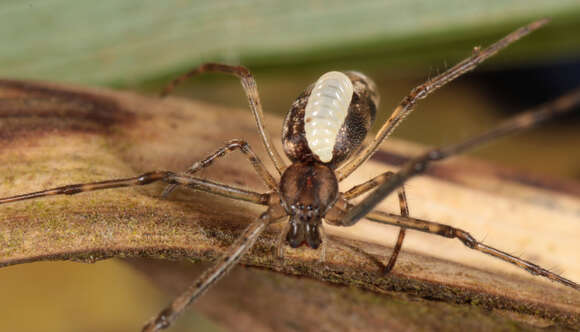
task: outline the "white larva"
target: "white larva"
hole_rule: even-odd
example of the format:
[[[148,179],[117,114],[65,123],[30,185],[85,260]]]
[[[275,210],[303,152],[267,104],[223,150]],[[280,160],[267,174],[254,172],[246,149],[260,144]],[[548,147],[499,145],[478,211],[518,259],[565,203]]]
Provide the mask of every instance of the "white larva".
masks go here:
[[[305,110],[305,134],[308,145],[311,151],[323,162],[328,162],[332,160],[332,153],[339,130],[344,123],[353,94],[353,86],[350,80],[344,73],[333,71],[321,76],[315,83],[307,103]]]

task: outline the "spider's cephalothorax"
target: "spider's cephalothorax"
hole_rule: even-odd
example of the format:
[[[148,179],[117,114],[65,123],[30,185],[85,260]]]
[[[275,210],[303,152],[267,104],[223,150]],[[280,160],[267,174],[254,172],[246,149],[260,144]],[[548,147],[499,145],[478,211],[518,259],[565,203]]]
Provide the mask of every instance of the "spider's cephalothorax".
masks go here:
[[[280,191],[283,204],[290,217],[289,231],[286,235],[286,240],[291,247],[297,247],[305,243],[310,247],[316,249],[321,243],[319,228],[322,218],[338,197],[338,181],[333,171],[340,163],[347,159],[362,143],[374,119],[379,98],[374,82],[359,72],[330,72],[323,75],[313,84],[306,88],[293,104],[285,120],[283,138],[285,153],[294,162],[283,174],[280,184]]]
[[[289,245],[295,248],[305,243],[310,247],[316,249],[322,243],[319,232],[319,227],[321,224],[321,219],[338,198],[338,181],[332,170],[326,165],[317,161],[301,162],[294,163],[286,169],[281,179],[280,186],[281,201],[286,211],[290,217],[289,231],[286,235],[286,239]]]
[[[354,153],[364,140],[374,120],[377,107],[380,99],[374,82],[363,74],[356,72],[329,72],[321,77],[318,81],[306,88],[293,104],[284,121],[282,137],[284,150],[286,154],[293,162],[317,160],[326,164],[333,170]]]

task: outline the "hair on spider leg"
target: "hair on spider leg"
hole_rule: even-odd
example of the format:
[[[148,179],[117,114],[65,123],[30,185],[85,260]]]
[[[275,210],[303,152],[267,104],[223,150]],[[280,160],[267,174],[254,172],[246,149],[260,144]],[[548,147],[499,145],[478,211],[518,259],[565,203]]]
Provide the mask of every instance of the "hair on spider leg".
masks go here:
[[[559,275],[563,275],[565,273],[565,269],[563,267],[555,265],[552,265],[547,267],[547,270],[551,272]]]
[[[238,139],[230,141],[182,173],[159,170],[132,177],[99,182],[69,185],[0,199],[0,204],[55,195],[72,195],[95,190],[146,185],[160,181],[168,185],[162,195],[167,195],[177,186],[184,186],[217,195],[265,206],[265,210],[251,222],[220,258],[162,311],[144,326],[143,331],[156,331],[170,327],[180,314],[226,274],[256,242],[259,237],[270,225],[287,220],[280,238],[280,246],[288,245],[294,248],[302,246],[322,250],[326,244],[322,230],[323,223],[346,227],[354,225],[362,218],[381,224],[393,225],[400,228],[396,244],[383,272],[388,272],[394,268],[407,230],[415,230],[450,239],[456,238],[467,247],[512,264],[535,275],[539,275],[579,291],[580,285],[535,264],[484,244],[465,230],[436,222],[412,217],[412,208],[408,205],[404,184],[410,178],[424,173],[431,163],[448,158],[504,136],[531,128],[552,118],[570,111],[572,106],[580,104],[580,90],[574,91],[549,103],[521,114],[504,122],[484,133],[459,143],[431,150],[410,160],[396,172],[386,171],[344,192],[339,191],[339,183],[370,158],[404,118],[411,113],[418,102],[462,75],[470,71],[502,49],[547,23],[545,18],[517,29],[495,43],[477,52],[413,89],[398,105],[368,145],[362,145],[375,118],[380,98],[373,81],[362,73],[351,71],[326,73],[303,91],[293,103],[284,121],[282,136],[283,149],[291,164],[287,165],[273,144],[264,124],[262,107],[255,80],[249,70],[244,67],[213,63],[207,63],[193,69],[169,83],[161,95],[168,95],[176,85],[191,77],[208,72],[231,74],[239,78],[245,93],[261,139],[277,174],[272,175],[247,142]],[[193,177],[199,172],[231,152],[241,152],[268,188],[268,192],[262,193]],[[374,209],[393,191],[397,192],[400,214],[386,213]],[[355,203],[354,199],[367,195]]]

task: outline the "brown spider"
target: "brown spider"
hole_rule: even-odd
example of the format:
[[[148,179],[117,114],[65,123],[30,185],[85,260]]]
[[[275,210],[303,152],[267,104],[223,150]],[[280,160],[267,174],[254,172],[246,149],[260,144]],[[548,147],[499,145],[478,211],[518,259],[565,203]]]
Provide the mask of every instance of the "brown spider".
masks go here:
[[[580,89],[542,107],[519,115],[480,135],[458,144],[432,150],[410,161],[398,173],[386,172],[343,193],[338,191],[338,184],[373,155],[383,141],[414,108],[415,104],[449,82],[469,71],[510,44],[547,23],[546,19],[533,22],[516,30],[487,48],[476,48],[471,56],[412,90],[400,103],[369,145],[363,148],[362,144],[373,122],[379,101],[375,85],[369,78],[357,72],[329,72],[305,90],[293,104],[285,120],[282,136],[284,151],[292,163],[287,166],[273,145],[264,127],[262,109],[255,81],[249,71],[244,67],[210,63],[202,65],[176,79],[162,93],[167,94],[180,82],[204,72],[219,72],[232,74],[240,78],[264,145],[281,180],[272,176],[247,143],[241,140],[232,140],[205,159],[195,163],[182,174],[166,171],[154,171],[134,177],[84,184],[76,184],[0,199],[0,204],[53,195],[70,195],[95,190],[142,185],[162,181],[170,184],[161,195],[166,196],[178,185],[188,186],[217,195],[267,206],[267,210],[249,225],[223,256],[165,309],[144,327],[142,331],[156,331],[167,328],[186,308],[232,268],[249,249],[268,226],[289,219],[279,240],[278,255],[282,254],[283,243],[296,248],[304,244],[313,249],[322,248],[322,253],[327,242],[322,231],[323,222],[339,226],[351,226],[363,218],[380,223],[399,226],[400,230],[394,250],[385,268],[385,274],[394,267],[408,228],[449,238],[457,238],[466,246],[513,264],[535,275],[542,276],[580,291],[580,285],[535,264],[486,245],[476,240],[466,231],[439,223],[410,217],[403,184],[407,179],[424,172],[430,163],[458,154],[494,139],[530,128],[567,111],[580,102]],[[270,191],[259,193],[192,177],[195,173],[235,149],[243,152]],[[397,189],[401,216],[373,210],[377,204]],[[353,199],[368,193],[358,204],[351,204]]]

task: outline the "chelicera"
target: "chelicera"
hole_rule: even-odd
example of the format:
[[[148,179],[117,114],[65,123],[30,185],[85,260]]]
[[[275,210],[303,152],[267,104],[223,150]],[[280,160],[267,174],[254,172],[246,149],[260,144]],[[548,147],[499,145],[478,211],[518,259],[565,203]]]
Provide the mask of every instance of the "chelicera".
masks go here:
[[[539,20],[516,30],[485,49],[475,48],[472,55],[446,71],[412,90],[400,103],[369,144],[363,144],[374,120],[379,104],[379,96],[373,81],[361,73],[349,71],[327,73],[303,91],[293,104],[284,122],[282,137],[284,151],[291,163],[287,164],[278,153],[264,127],[262,108],[255,80],[245,67],[211,63],[201,65],[170,83],[163,93],[167,94],[179,83],[193,76],[207,72],[229,73],[239,77],[247,97],[263,143],[277,173],[274,177],[244,140],[232,140],[204,159],[195,163],[186,172],[156,171],[129,178],[82,184],[76,184],[0,199],[0,204],[53,195],[70,195],[88,191],[150,184],[159,180],[168,184],[162,195],[167,196],[178,185],[191,187],[197,190],[266,206],[266,210],[248,226],[222,257],[166,308],[144,326],[143,331],[156,331],[167,328],[186,308],[233,267],[255,242],[263,231],[272,224],[287,221],[279,241],[278,254],[282,255],[284,244],[295,248],[304,245],[314,249],[324,248],[326,241],[323,230],[324,223],[340,226],[351,226],[363,218],[376,222],[400,227],[398,238],[392,254],[384,269],[385,273],[393,268],[405,237],[406,229],[413,229],[449,238],[457,238],[466,246],[518,266],[534,275],[541,276],[580,291],[580,285],[535,264],[486,245],[476,240],[466,231],[439,223],[410,217],[403,184],[407,179],[423,172],[431,163],[460,153],[494,139],[532,127],[555,116],[569,111],[573,105],[580,104],[580,90],[576,91],[538,109],[523,113],[478,136],[458,144],[432,150],[412,160],[396,173],[386,172],[343,193],[339,192],[338,184],[373,155],[379,146],[414,108],[415,104],[454,79],[469,71],[510,44],[547,23],[547,20]],[[195,173],[231,151],[242,151],[269,190],[265,194],[193,177]],[[393,191],[398,191],[401,214],[397,215],[374,210],[377,204]],[[368,194],[357,203],[352,200],[364,194]]]

